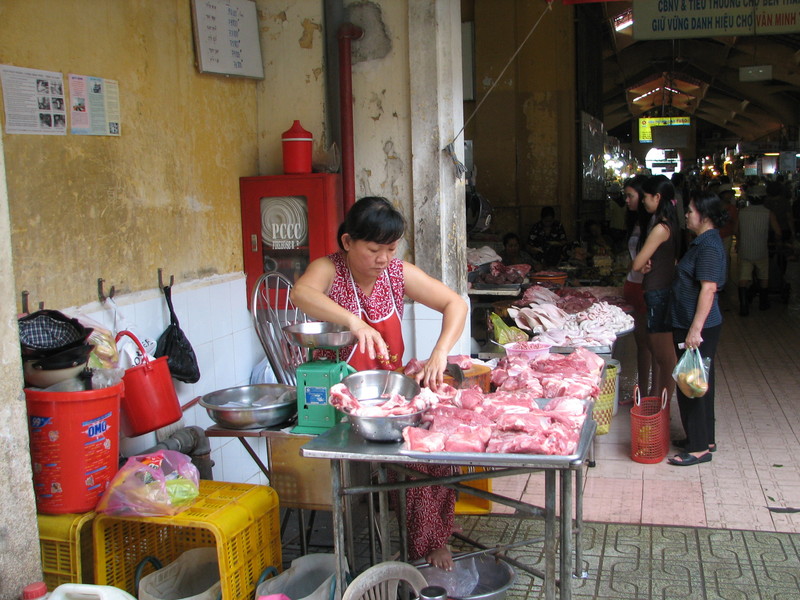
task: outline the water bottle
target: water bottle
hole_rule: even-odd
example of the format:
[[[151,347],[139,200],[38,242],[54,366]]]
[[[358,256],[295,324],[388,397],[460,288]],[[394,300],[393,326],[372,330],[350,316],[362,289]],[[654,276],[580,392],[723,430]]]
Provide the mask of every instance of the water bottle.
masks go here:
[[[48,600],[136,600],[136,598],[125,591],[112,586],[68,583],[58,586],[50,595]]]
[[[44,600],[49,597],[46,584],[42,581],[38,581],[27,585],[23,588],[21,600]]]

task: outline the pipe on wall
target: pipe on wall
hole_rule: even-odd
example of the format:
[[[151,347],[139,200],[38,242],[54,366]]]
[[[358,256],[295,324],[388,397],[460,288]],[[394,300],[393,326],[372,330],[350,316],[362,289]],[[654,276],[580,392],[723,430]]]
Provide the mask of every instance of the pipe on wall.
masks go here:
[[[353,130],[353,105],[352,80],[351,41],[360,39],[363,35],[363,29],[350,23],[345,23],[338,29],[339,52],[340,121],[341,125],[343,206],[345,214],[355,202],[355,176]]]

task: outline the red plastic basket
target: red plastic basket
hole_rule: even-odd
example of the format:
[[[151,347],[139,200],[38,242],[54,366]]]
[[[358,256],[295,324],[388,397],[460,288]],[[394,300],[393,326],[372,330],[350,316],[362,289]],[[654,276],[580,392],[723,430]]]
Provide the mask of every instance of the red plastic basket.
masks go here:
[[[665,457],[669,449],[669,399],[665,388],[662,392],[662,397],[641,397],[638,386],[634,390],[635,400],[630,412],[631,432],[631,458],[636,462],[647,464],[653,464],[661,462]]]

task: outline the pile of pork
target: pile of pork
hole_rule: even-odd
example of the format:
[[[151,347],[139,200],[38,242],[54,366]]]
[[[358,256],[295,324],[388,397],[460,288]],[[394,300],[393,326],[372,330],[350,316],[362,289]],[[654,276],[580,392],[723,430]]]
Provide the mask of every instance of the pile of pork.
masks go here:
[[[551,354],[529,361],[521,357],[505,357],[492,372],[492,381],[497,387],[495,392],[485,393],[478,387],[458,391],[450,386],[443,386],[436,391],[438,402],[423,414],[421,427],[408,427],[402,431],[407,450],[423,452],[513,453],[567,456],[575,453],[586,414],[587,405],[598,396],[600,377],[605,362],[598,356],[582,347],[569,355]],[[431,394],[430,390],[423,390],[423,394]]]
[[[536,341],[548,343],[554,346],[581,347],[609,346],[615,342],[618,332],[633,328],[633,318],[617,305],[598,299],[590,293],[561,296],[541,286],[532,286],[526,290],[518,306],[509,308],[508,313],[515,321],[519,328],[538,334]]]

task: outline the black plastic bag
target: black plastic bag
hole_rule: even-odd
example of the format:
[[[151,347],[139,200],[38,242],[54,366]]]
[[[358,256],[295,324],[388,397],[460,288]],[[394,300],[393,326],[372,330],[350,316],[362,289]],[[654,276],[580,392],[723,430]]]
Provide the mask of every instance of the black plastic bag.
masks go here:
[[[164,286],[163,291],[169,308],[171,322],[158,339],[155,357],[166,356],[170,373],[177,380],[186,383],[196,383],[200,377],[200,372],[196,357],[192,347],[181,328],[173,307],[171,296],[171,286]]]

